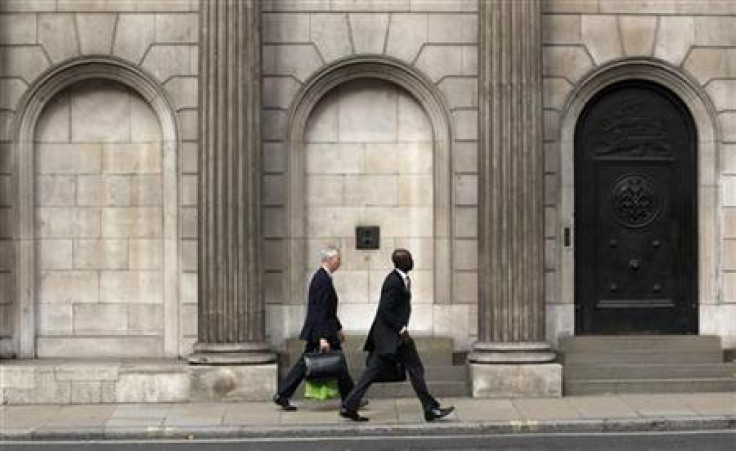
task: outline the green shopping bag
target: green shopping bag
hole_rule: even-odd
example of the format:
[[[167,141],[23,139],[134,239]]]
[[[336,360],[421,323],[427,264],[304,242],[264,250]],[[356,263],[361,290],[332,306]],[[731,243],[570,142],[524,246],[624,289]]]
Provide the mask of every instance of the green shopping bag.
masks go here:
[[[305,398],[317,400],[328,400],[336,398],[339,396],[339,392],[337,380],[333,379],[327,379],[329,380],[306,381],[305,394]]]

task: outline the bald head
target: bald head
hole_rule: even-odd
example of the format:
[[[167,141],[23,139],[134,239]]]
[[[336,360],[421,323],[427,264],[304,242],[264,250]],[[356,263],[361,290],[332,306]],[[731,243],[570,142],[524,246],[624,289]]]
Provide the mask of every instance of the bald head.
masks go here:
[[[414,264],[413,259],[411,254],[408,250],[404,249],[396,249],[392,254],[392,260],[395,267],[403,272],[407,273],[413,269]]]

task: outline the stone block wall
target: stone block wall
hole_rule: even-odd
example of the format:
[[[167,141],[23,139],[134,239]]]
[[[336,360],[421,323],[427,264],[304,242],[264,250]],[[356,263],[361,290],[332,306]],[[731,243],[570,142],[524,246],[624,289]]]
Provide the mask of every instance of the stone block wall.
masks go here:
[[[150,107],[142,98],[116,82],[94,81],[76,84],[57,94],[40,116],[36,130],[36,160],[35,189],[37,287],[35,304],[37,321],[37,353],[38,357],[127,355],[158,356],[163,354],[163,223],[162,134],[158,121]]]
[[[264,235],[264,255],[276,252],[279,257],[269,261],[264,277],[267,305],[267,335],[278,349],[285,339],[297,335],[303,320],[307,281],[303,282],[302,296],[291,295],[288,272],[289,220],[287,185],[289,174],[288,123],[291,104],[307,81],[326,66],[339,60],[366,55],[378,55],[407,64],[430,81],[447,107],[452,128],[450,187],[452,200],[451,210],[453,267],[450,271],[454,289],[447,303],[417,305],[412,318],[415,332],[454,337],[458,349],[468,349],[476,333],[477,285],[477,1],[396,0],[386,1],[271,0],[263,2],[262,22],[263,56],[263,85]],[[342,240],[345,268],[335,276],[342,297],[341,318],[357,330],[366,330],[375,312],[374,304],[351,304],[351,299],[368,299],[375,303],[386,267],[373,265],[368,275],[351,270],[364,264],[365,255],[355,251],[353,240]],[[371,183],[362,176],[345,178],[344,206],[355,200],[382,197],[394,181]],[[428,252],[416,233],[411,242],[392,241],[391,222],[402,219],[394,218],[381,228],[389,239],[371,260],[387,260],[393,245],[408,245],[420,255]],[[343,214],[341,221],[344,230],[337,236],[352,237],[358,220],[371,218],[349,218]],[[425,292],[431,292],[433,280],[418,274]],[[424,214],[411,220],[431,224],[432,218]],[[427,196],[436,186],[407,194]],[[316,266],[312,252],[313,244],[308,251],[312,267]],[[380,97],[385,91],[376,88],[372,93]],[[350,161],[345,161],[342,170],[347,173]],[[363,124],[365,132],[376,125]],[[326,196],[319,201],[330,201]]]
[[[594,1],[548,0],[544,2],[544,88],[546,206],[548,339],[554,341],[559,335],[572,335],[574,330],[574,285],[565,267],[569,267],[572,250],[563,246],[562,233],[573,221],[570,208],[562,205],[572,205],[570,185],[572,165],[566,163],[572,156],[569,147],[561,142],[562,116],[572,95],[586,75],[611,62],[635,58],[649,58],[663,62],[690,80],[713,108],[704,119],[718,130],[714,144],[715,152],[699,148],[699,225],[701,237],[700,264],[700,333],[722,335],[725,346],[736,347],[736,233],[736,113],[736,37],[732,31],[736,21],[736,3],[716,0],[685,0],[656,2],[605,0]]]
[[[289,202],[286,188],[289,176],[288,115],[294,99],[312,76],[331,63],[361,55],[379,55],[405,63],[429,79],[447,107],[452,124],[451,163],[452,277],[453,291],[449,303],[424,303],[414,314],[421,333],[453,336],[457,347],[466,350],[477,334],[477,128],[478,0],[262,0],[262,87],[264,282],[269,340],[276,348],[299,331],[304,316],[304,296],[292,297],[288,278]],[[701,190],[713,194],[701,197],[701,229],[713,245],[703,254],[706,292],[701,297],[701,332],[721,334],[728,346],[736,346],[736,221],[736,41],[731,31],[736,19],[736,4],[720,0],[625,1],[615,0],[543,0],[544,62],[546,294],[549,341],[574,332],[573,288],[566,274],[571,250],[563,246],[563,228],[570,225],[567,154],[560,137],[566,105],[585,76],[612,62],[634,57],[662,61],[693,81],[709,103],[717,135],[716,152],[701,162]],[[12,350],[16,308],[17,214],[13,136],[17,110],[24,94],[47,70],[76,58],[98,55],[114,57],[144,71],[162,87],[173,108],[178,126],[177,143],[162,141],[162,147],[176,145],[176,162],[169,166],[161,160],[161,194],[176,192],[177,205],[162,217],[176,216],[177,265],[162,265],[162,291],[172,279],[177,308],[161,313],[164,332],[177,344],[168,347],[167,355],[188,355],[197,335],[197,134],[198,0],[6,0],[0,3],[0,356]],[[37,189],[44,202],[63,203],[74,197],[77,204],[49,220],[39,203],[39,235],[50,235],[39,246],[40,262],[37,287],[71,287],[78,297],[103,289],[102,278],[96,288],[90,285],[87,272],[130,272],[134,266],[157,266],[148,246],[130,243],[144,237],[115,236],[121,229],[155,234],[157,229],[129,208],[160,208],[152,205],[119,205],[122,199],[149,198],[151,174],[141,174],[136,188],[130,182],[132,150],[122,147],[107,155],[101,146],[79,144],[72,151],[83,158],[66,158],[66,150],[43,143],[37,147]],[[106,312],[78,309],[80,325],[92,317],[106,319],[105,331],[123,335],[133,330],[151,330],[143,323],[129,329],[129,323],[160,316],[158,312],[132,312],[111,302]],[[376,284],[362,275],[337,281],[345,302],[341,315],[364,324],[374,311],[351,307],[349,298],[377,299]],[[343,184],[342,206],[380,192],[364,179]],[[345,233],[340,240],[345,254],[344,276],[364,263]],[[65,306],[54,318],[48,316],[39,326],[67,330],[74,321]],[[88,212],[114,206],[115,211],[95,223]],[[93,179],[104,172],[106,154],[121,173]],[[424,267],[430,251],[411,243]],[[54,278],[56,272],[81,273],[60,283]],[[103,283],[112,292],[126,280],[107,280]],[[52,100],[50,111],[62,104],[71,91]],[[371,256],[369,275],[387,270],[374,264]],[[409,197],[428,195],[429,190],[409,190]],[[122,130],[107,126],[106,136],[113,137]],[[96,134],[95,128],[82,127],[78,132]],[[375,260],[388,260],[386,254],[378,253]],[[352,295],[356,287],[368,294]]]
[[[433,304],[434,251],[433,214],[433,145],[430,121],[415,99],[406,92],[387,82],[376,80],[356,80],[338,87],[321,100],[311,118],[306,131],[307,212],[308,260],[304,269],[305,287],[319,263],[317,256],[319,248],[332,243],[344,250],[342,269],[333,277],[343,305],[349,303],[352,310],[362,307],[370,314],[343,317],[343,325],[348,329],[367,329],[386,274],[392,267],[390,256],[395,247],[406,247],[415,253],[415,268],[412,277],[414,303]],[[356,250],[355,225],[375,225],[381,227],[380,250]]]
[[[111,57],[149,75],[169,102],[178,130],[163,135],[146,99],[133,92],[122,93],[106,84],[85,83],[53,98],[38,126],[42,142],[35,148],[36,168],[38,258],[35,284],[38,296],[54,298],[39,305],[38,336],[82,334],[74,353],[81,355],[188,355],[196,338],[196,223],[198,20],[198,0],[8,0],[0,3],[0,206],[0,354],[7,354],[17,348],[11,340],[17,312],[16,273],[18,259],[15,187],[10,186],[16,175],[12,145],[22,97],[44,74],[77,58]],[[39,341],[39,354],[62,354],[70,349],[52,339]],[[157,143],[148,148],[124,136],[150,132],[152,123]],[[66,129],[51,125],[65,109],[73,113]],[[167,204],[167,199],[178,199],[178,205]]]

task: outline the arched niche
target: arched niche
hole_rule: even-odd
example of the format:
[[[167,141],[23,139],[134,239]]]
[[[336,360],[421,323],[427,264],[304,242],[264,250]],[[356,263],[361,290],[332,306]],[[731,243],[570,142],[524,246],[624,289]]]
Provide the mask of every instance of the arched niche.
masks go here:
[[[575,131],[582,112],[591,99],[602,90],[616,83],[628,80],[644,80],[658,84],[670,90],[685,104],[695,123],[698,168],[697,181],[697,218],[699,234],[698,251],[699,270],[698,281],[698,296],[700,304],[717,304],[719,300],[719,232],[718,161],[719,133],[716,111],[709,97],[693,79],[679,69],[664,62],[653,58],[632,58],[613,61],[596,69],[581,80],[569,96],[562,112],[560,126],[560,200],[558,214],[558,236],[564,236],[564,229],[570,229],[574,235],[574,191]],[[561,243],[556,257],[560,280],[557,297],[560,301],[569,306],[555,324],[574,325],[574,303],[575,281],[574,246],[564,247]],[[571,334],[572,330],[550,331],[555,336]],[[701,327],[700,334],[714,331]]]
[[[178,231],[178,196],[177,177],[178,127],[172,104],[162,86],[138,67],[115,57],[96,56],[72,59],[50,69],[40,76],[25,93],[21,100],[16,114],[13,133],[14,181],[15,218],[13,222],[13,233],[15,244],[15,289],[14,347],[19,358],[32,358],[36,356],[36,308],[34,304],[36,296],[35,226],[35,186],[34,173],[35,163],[34,136],[39,117],[46,106],[58,93],[75,84],[89,80],[105,80],[120,83],[144,99],[153,110],[160,124],[162,133],[163,229],[162,237],[163,255],[162,283],[163,293],[163,355],[173,357],[179,355],[179,335],[178,278],[179,256]]]
[[[342,60],[325,67],[309,79],[294,99],[289,112],[288,125],[288,217],[289,261],[288,294],[290,299],[303,299],[304,281],[299,266],[306,254],[306,222],[304,214],[305,202],[305,132],[311,113],[323,97],[337,87],[355,79],[378,79],[394,84],[409,93],[419,104],[429,119],[432,130],[433,144],[433,173],[434,287],[434,304],[451,304],[453,279],[452,244],[453,237],[452,216],[452,177],[451,158],[452,130],[449,111],[433,84],[411,67],[397,60],[384,57],[362,56]]]

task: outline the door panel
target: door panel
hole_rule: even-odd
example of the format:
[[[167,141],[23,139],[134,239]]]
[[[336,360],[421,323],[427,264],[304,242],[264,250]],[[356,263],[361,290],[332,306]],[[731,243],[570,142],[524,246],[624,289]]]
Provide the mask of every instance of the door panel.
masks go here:
[[[652,83],[641,81],[630,81],[609,87],[592,99],[582,114],[576,130],[575,201],[576,328],[579,334],[691,333],[697,332],[697,303],[696,164],[695,133],[690,115],[682,103],[670,92]]]

